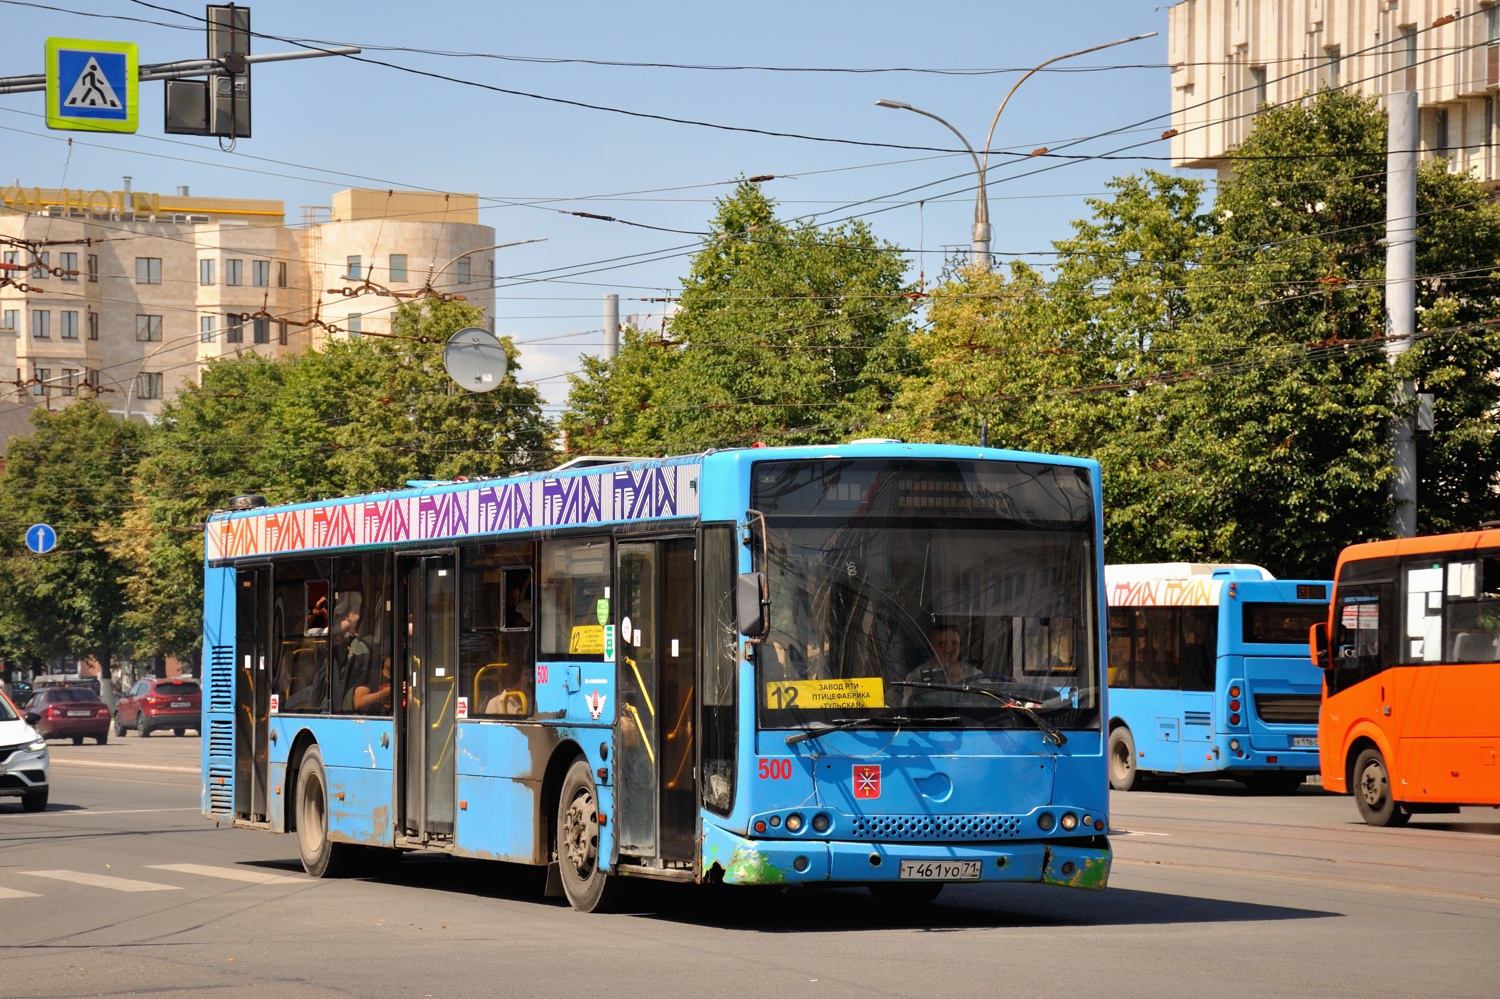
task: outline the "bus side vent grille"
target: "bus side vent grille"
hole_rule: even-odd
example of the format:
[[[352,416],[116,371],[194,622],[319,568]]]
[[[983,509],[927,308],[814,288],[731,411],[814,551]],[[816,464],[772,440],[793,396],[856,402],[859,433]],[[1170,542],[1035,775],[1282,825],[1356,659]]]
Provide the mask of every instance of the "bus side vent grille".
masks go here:
[[[1022,829],[1022,817],[986,814],[945,816],[913,815],[868,816],[855,817],[850,835],[852,839],[887,842],[941,840],[976,841],[992,841],[1017,837]]]
[[[1292,694],[1258,695],[1254,697],[1256,713],[1263,722],[1274,723],[1289,723],[1316,724],[1319,718],[1320,694]]]
[[[224,720],[210,720],[208,734],[209,742],[207,750],[208,774],[208,804],[210,814],[230,814],[233,803],[234,754],[233,722]]]
[[[1191,711],[1184,711],[1183,718],[1185,725],[1190,725],[1207,726],[1211,725],[1211,716],[1209,712]]]
[[[214,712],[231,712],[233,706],[234,666],[234,647],[226,645],[215,645],[210,648],[207,682],[208,702],[208,710]]]

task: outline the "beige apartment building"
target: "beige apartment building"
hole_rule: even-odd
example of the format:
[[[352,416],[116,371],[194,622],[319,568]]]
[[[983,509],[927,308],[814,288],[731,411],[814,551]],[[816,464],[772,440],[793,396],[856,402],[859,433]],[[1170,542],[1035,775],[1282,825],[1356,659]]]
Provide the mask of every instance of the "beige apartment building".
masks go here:
[[[1500,165],[1495,157],[1496,96],[1500,91],[1500,4],[1475,0],[1182,0],[1168,10],[1168,48],[1171,67],[1171,155],[1174,166],[1225,171],[1227,153],[1246,139],[1260,105],[1290,102],[1322,87],[1348,87],[1382,97],[1393,92],[1418,92],[1423,157],[1446,156],[1453,171],[1472,172],[1489,185],[1500,183]]]
[[[479,306],[493,328],[495,230],[479,223],[477,194],[350,190],[335,193],[330,206],[306,208],[290,223],[283,202],[194,196],[130,190],[129,177],[122,190],[46,189],[14,184],[0,187],[0,436],[23,431],[34,406],[63,406],[81,392],[94,392],[114,413],[149,420],[212,359],[249,352],[278,356],[320,344],[327,338],[387,332],[398,303],[428,286]]]

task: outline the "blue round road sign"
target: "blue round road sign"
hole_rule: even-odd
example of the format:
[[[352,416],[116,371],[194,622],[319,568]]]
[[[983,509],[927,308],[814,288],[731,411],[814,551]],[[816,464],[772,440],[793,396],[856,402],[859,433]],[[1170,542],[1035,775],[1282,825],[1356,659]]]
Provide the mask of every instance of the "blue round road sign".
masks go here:
[[[57,540],[56,531],[50,526],[46,524],[35,524],[26,531],[26,542],[29,549],[34,552],[40,554],[48,553],[55,547]]]

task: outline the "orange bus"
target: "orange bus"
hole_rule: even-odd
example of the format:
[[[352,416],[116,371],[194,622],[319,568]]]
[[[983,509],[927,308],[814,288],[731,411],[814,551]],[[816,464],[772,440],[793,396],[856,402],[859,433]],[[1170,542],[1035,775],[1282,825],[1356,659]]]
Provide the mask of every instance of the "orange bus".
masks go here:
[[[1311,627],[1311,656],[1324,669],[1324,694],[1319,723],[1320,769],[1325,790],[1353,794],[1363,820],[1374,826],[1402,825],[1414,814],[1457,811],[1460,805],[1500,806],[1500,540],[1500,530],[1490,529],[1470,533],[1394,540],[1349,546],[1339,557],[1329,622]]]

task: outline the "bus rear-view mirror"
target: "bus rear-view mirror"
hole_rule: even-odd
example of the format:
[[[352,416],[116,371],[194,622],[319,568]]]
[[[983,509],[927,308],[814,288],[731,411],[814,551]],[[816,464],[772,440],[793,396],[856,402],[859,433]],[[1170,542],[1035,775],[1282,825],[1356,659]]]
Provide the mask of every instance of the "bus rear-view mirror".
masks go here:
[[[1327,639],[1327,623],[1318,623],[1311,626],[1309,632],[1309,645],[1311,658],[1314,664],[1325,671],[1331,669],[1332,664]]]
[[[738,629],[741,634],[752,639],[764,638],[767,628],[763,577],[761,572],[749,572],[738,575],[736,600]]]

